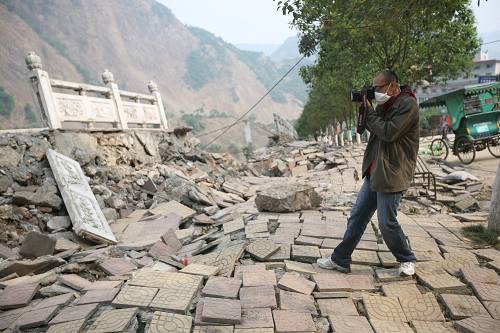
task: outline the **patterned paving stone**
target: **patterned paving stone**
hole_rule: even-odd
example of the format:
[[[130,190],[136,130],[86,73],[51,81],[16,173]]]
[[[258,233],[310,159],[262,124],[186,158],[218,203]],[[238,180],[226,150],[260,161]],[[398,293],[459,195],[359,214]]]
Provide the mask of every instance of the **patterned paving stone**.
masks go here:
[[[204,298],[203,308],[202,315],[202,320],[206,322],[236,324],[240,323],[242,318],[241,305],[240,301],[236,300],[216,298]]]
[[[254,241],[246,247],[246,251],[250,253],[252,257],[253,257],[259,260],[263,260],[267,258],[278,251],[280,247],[279,246],[279,245],[269,240],[257,240],[255,241]]]
[[[403,296],[398,299],[405,315],[408,320],[445,321],[445,319],[442,313],[439,305],[435,297],[432,293],[428,293],[420,295]]]
[[[479,268],[479,263],[476,258],[476,257],[473,253],[464,251],[459,251],[461,252],[444,253],[445,260],[443,262],[443,268],[449,273],[455,276],[459,276],[461,268],[470,267],[475,267]]]
[[[202,291],[202,296],[209,297],[215,297],[228,298],[237,299],[239,292],[242,282],[240,279],[233,278],[219,277],[210,277],[204,287]]]
[[[401,276],[399,273],[398,268],[387,269],[383,268],[385,269],[376,269],[376,271],[377,279],[381,282],[388,282],[401,281],[412,280],[412,276]]]
[[[500,285],[496,285],[477,282],[472,282],[471,286],[478,298],[482,301],[496,301],[500,300]]]
[[[242,312],[241,323],[235,325],[235,331],[239,329],[253,329],[274,328],[273,316],[270,308],[254,308],[252,309],[243,309]],[[248,333],[252,333],[253,331],[248,331]]]
[[[4,289],[0,294],[0,309],[2,310],[18,308],[25,306],[30,302],[38,290],[39,288],[38,284],[27,284],[25,285],[21,285],[9,286]]]
[[[237,232],[245,229],[245,226],[243,220],[240,219],[232,221],[228,222],[227,222],[223,224],[224,235],[225,235]]]
[[[455,333],[456,331],[448,324],[450,323],[435,322],[425,321],[412,321],[411,324],[417,333]]]
[[[295,244],[298,245],[304,245],[320,247],[323,242],[323,239],[319,238],[312,237],[300,235],[295,240]]]
[[[374,333],[374,332],[370,324],[366,318],[362,316],[342,316],[337,315],[333,316],[329,316],[329,321],[333,332],[338,333],[350,333],[354,332],[359,333]]]
[[[111,303],[120,290],[119,288],[115,288],[107,290],[100,290],[100,289],[88,291],[76,301],[76,304],[81,305],[85,304],[98,303]]]
[[[157,293],[159,289],[155,288],[135,286],[124,286],[115,298],[112,303],[114,305],[118,307],[148,307],[151,302]]]
[[[378,251],[378,247],[379,249],[377,242],[367,241],[361,241],[357,244],[356,249],[357,250],[365,250],[374,251]]]
[[[247,224],[245,227],[245,232],[248,239],[248,235],[259,233],[268,232],[268,227],[267,222],[265,222],[261,223]]]
[[[38,310],[28,311],[22,314],[15,322],[15,326],[20,329],[23,329],[37,327],[47,325],[50,319],[54,316],[60,306],[56,305],[39,309]]]
[[[319,273],[312,276],[313,281],[315,282],[319,291],[323,292],[323,291],[327,292],[330,291],[334,292],[339,291],[350,291],[351,287],[345,276],[346,275],[337,274],[323,273]]]
[[[484,305],[490,314],[492,318],[496,319],[500,319],[500,301],[498,302],[484,302]]]
[[[177,314],[165,312],[155,311],[147,332],[148,333],[190,333],[192,324],[192,317],[184,315]]]
[[[335,315],[344,316],[357,316],[359,315],[355,305],[354,304],[352,299],[348,298],[338,298],[334,299],[317,299],[318,306],[320,310],[321,315],[325,317],[328,316],[337,316]]]
[[[149,306],[155,310],[168,310],[174,312],[178,312],[182,314],[187,314],[191,306],[193,299],[197,293],[197,289],[186,289],[168,288],[160,289],[151,302],[150,302]]]
[[[191,263],[187,265],[187,266],[180,270],[180,272],[188,274],[200,275],[205,277],[206,279],[207,277],[216,275],[219,272],[220,268],[216,266],[211,266],[200,264]]]
[[[399,264],[397,260],[391,252],[377,252],[377,255],[383,267],[395,267],[399,266]]]
[[[97,309],[98,304],[88,304],[86,305],[82,305],[67,307],[63,308],[49,323],[49,325],[52,325],[70,321],[78,320],[87,319],[94,314]]]
[[[377,266],[381,264],[380,263],[379,256],[378,258],[377,252],[373,251],[361,250],[355,250],[352,254],[352,264],[373,265]]]
[[[471,317],[466,319],[461,320],[454,323],[454,327],[460,332],[467,333],[488,333],[497,332],[500,325],[500,320],[490,319],[492,318],[478,317]]]
[[[407,322],[406,317],[401,307],[397,298],[391,297],[379,296],[363,295],[363,302],[365,306],[366,311],[371,322],[374,320],[393,321]]]
[[[342,240],[341,239],[337,239],[327,238],[323,240],[321,247],[324,248],[334,249],[336,247],[340,244]]]
[[[86,333],[119,333],[125,331],[130,324],[132,320],[135,316],[137,312],[138,308],[130,308],[126,309],[121,309],[107,310],[100,314],[94,323],[87,329]]]
[[[98,265],[103,271],[109,275],[126,275],[130,273],[137,268],[132,262],[124,258],[111,258],[104,261]]]
[[[310,295],[307,295],[295,292],[291,292],[283,290],[280,290],[279,298],[280,302],[280,310],[290,310],[300,312],[305,312],[310,313],[313,315],[317,315],[317,311],[314,298]]]
[[[234,329],[234,333],[274,333],[274,329],[272,328],[260,328],[246,329],[242,329],[236,328],[238,329]],[[272,321],[272,316],[271,319]]]
[[[312,319],[311,314],[302,312],[298,312],[286,310],[274,310],[273,315],[275,326],[275,330],[277,333],[300,332],[316,332],[316,328]]]
[[[301,276],[300,274],[292,272],[286,272],[281,278],[278,283],[278,287],[285,290],[293,291],[305,294],[310,295],[314,289],[316,285],[315,283]]]
[[[474,296],[465,295],[447,294],[441,294],[440,296],[452,319],[463,319],[469,317],[476,316],[476,315],[489,317],[488,312],[478,299]]]
[[[321,257],[321,255],[317,246],[294,245],[292,245],[292,259],[296,261],[311,263],[315,263],[317,259]]]
[[[275,291],[274,286],[270,285],[265,286],[251,287],[244,287],[240,289],[240,299],[242,308],[263,308],[268,307],[273,309],[277,308],[277,304]]]
[[[494,284],[500,285],[500,277],[494,270],[486,268],[482,268],[474,266],[470,266],[468,267],[462,267],[461,271],[463,278],[469,283],[476,282]]]
[[[61,333],[76,332],[80,332],[85,323],[84,319],[80,320],[78,320],[57,324],[50,326],[48,330],[47,329],[47,333]]]
[[[349,284],[352,291],[374,291],[378,290],[378,288],[375,284],[375,280],[373,276],[370,272],[370,275],[364,274],[349,274],[345,275],[345,278]]]
[[[408,324],[404,322],[393,321],[375,320],[371,320],[370,318],[370,322],[373,327],[375,332],[378,333],[414,333],[413,331]]]
[[[455,291],[462,290],[466,290],[466,286],[456,278],[446,272],[442,267],[440,263],[436,262],[426,262],[422,263],[417,263],[416,270],[417,277],[422,281],[422,283],[437,292]]]
[[[201,326],[198,325],[193,328],[193,333],[233,333],[234,331],[234,327],[232,326],[215,326],[217,325]]]
[[[119,288],[123,285],[123,281],[117,280],[115,281],[95,281],[93,282],[89,285],[84,288],[84,290],[95,290],[110,289]]]
[[[262,261],[273,261],[271,262],[280,261],[289,260],[291,256],[291,245],[289,244],[278,244],[280,249]]]
[[[308,274],[315,274],[316,272],[314,268],[311,264],[298,262],[297,261],[285,260],[284,263],[285,261],[286,270],[290,272],[290,271]]]
[[[276,276],[274,272],[275,271],[267,271],[267,270],[263,272],[244,272],[243,275],[243,286],[247,287],[254,286],[259,286],[270,285],[274,286],[277,285],[276,280]]]
[[[203,284],[203,277],[195,275],[181,273],[165,272],[154,271],[149,269],[143,269],[135,272],[133,279],[128,282],[131,285],[155,288],[168,288],[185,289],[189,290],[193,289],[197,289]]]

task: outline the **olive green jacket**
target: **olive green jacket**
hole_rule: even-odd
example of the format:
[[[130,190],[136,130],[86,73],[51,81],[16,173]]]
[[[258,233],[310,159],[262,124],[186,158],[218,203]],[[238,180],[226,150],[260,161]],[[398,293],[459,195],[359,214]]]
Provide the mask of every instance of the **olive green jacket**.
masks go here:
[[[398,192],[406,190],[410,187],[415,169],[419,143],[419,109],[416,100],[408,94],[402,93],[387,110],[380,105],[373,111],[368,112],[366,119],[366,127],[371,132],[364,156],[362,167],[362,176],[367,176],[371,162],[375,161],[370,177],[371,190],[378,192]]]

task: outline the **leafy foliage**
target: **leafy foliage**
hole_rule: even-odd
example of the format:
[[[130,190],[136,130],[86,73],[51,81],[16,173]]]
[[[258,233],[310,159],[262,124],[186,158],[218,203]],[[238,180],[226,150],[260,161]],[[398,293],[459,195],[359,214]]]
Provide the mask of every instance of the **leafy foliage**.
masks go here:
[[[38,119],[31,105],[32,104],[27,103],[24,107],[25,119],[29,127],[30,126],[34,126],[38,124]]]
[[[500,233],[490,230],[486,229],[483,225],[473,225],[461,228],[463,235],[475,242],[479,245],[492,245],[499,249],[500,249],[500,240],[499,242]]]
[[[349,99],[351,88],[371,83],[372,78],[379,70],[390,69],[397,72],[401,82],[415,85],[422,80],[433,82],[454,78],[470,70],[472,59],[479,46],[473,14],[468,0],[409,0],[402,2],[386,0],[374,1],[359,0],[343,1],[319,0],[287,0],[277,2],[278,7],[285,14],[293,16],[292,25],[301,32],[299,47],[302,54],[309,55],[318,53],[317,61],[300,72],[302,76],[311,89],[310,97],[302,115],[297,124],[298,131],[301,135],[310,134],[331,123],[336,119],[348,122],[354,118],[354,109]]]
[[[182,113],[181,119],[185,122],[187,126],[189,126],[193,128],[193,132],[199,132],[205,128],[204,123],[203,125],[202,119],[204,115],[204,110],[202,107],[197,109],[193,112],[194,113],[188,114],[183,111],[181,111],[181,115]]]
[[[14,108],[14,98],[6,92],[3,88],[4,87],[0,87],[0,115],[7,117],[9,117],[11,114]]]

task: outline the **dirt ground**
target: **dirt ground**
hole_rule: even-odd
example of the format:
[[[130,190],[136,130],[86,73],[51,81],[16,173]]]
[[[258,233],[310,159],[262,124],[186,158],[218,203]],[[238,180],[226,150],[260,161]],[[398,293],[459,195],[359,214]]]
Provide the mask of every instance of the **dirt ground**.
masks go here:
[[[482,150],[484,151],[477,152],[475,160],[469,165],[463,165],[459,160],[457,156],[449,155],[446,161],[449,166],[456,167],[460,167],[474,175],[480,178],[486,184],[492,186],[494,182],[498,166],[500,159],[494,157],[490,154],[488,150]]]

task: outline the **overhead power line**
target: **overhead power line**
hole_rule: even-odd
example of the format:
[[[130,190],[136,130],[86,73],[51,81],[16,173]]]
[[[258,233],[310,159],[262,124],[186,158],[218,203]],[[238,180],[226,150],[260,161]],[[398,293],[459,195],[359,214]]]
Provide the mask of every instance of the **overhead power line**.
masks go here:
[[[479,45],[486,45],[495,43],[500,42],[500,38],[499,40],[490,41],[490,42],[482,43]]]

